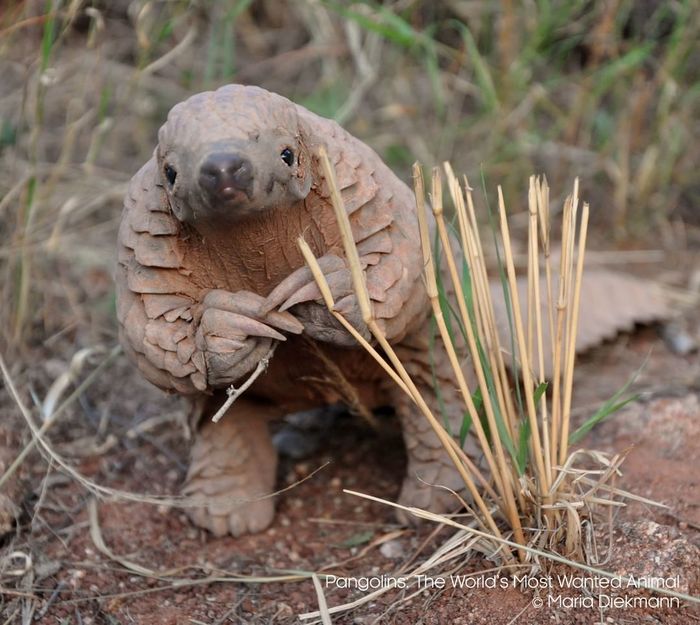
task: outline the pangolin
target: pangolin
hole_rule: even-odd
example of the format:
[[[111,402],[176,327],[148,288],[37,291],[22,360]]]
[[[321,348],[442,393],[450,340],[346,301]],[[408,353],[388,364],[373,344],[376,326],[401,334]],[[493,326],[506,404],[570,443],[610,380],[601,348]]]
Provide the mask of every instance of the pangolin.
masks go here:
[[[274,499],[264,496],[274,491],[277,459],[268,430],[269,421],[290,412],[348,399],[328,378],[326,362],[334,362],[364,406],[394,405],[400,420],[409,461],[399,500],[404,504],[440,511],[453,504],[452,498],[432,483],[459,490],[461,482],[433,431],[419,411],[328,312],[295,241],[301,234],[311,246],[330,284],[337,307],[357,328],[363,326],[318,154],[323,145],[334,167],[360,256],[375,316],[421,391],[458,431],[463,412],[446,357],[432,341],[413,193],[370,148],[330,120],[324,119],[281,96],[253,86],[230,85],[195,95],[173,107],[158,134],[158,144],[150,160],[132,178],[125,201],[118,240],[117,313],[124,350],[145,377],[160,388],[192,397],[201,408],[184,493],[201,504],[188,509],[193,522],[217,534],[239,535],[264,529],[273,521]],[[275,346],[269,367],[235,403],[219,424],[208,419],[223,401],[224,389],[248,376]],[[602,324],[600,337],[654,311],[635,310]],[[468,439],[466,452],[476,454],[476,445]],[[441,389],[438,409],[435,385]],[[583,335],[586,324],[584,291]]]

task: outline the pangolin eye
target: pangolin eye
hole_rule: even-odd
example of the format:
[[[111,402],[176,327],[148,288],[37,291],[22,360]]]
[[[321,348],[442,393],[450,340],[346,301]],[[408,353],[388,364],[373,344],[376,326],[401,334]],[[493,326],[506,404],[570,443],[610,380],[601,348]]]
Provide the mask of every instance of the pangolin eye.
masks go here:
[[[164,171],[167,180],[171,188],[175,184],[177,173],[175,169],[170,165],[165,164]]]
[[[283,149],[280,155],[283,161],[290,167],[294,164],[295,158],[294,152],[288,147]]]

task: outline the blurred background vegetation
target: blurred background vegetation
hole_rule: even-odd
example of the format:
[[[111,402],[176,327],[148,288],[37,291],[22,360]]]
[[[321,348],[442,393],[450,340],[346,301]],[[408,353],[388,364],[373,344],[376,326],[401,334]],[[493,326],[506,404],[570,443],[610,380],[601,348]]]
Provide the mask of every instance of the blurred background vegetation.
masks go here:
[[[671,250],[699,244],[700,204],[700,6],[696,0],[661,1],[441,0],[344,1],[340,0],[113,0],[3,0],[0,9],[0,336],[15,349],[73,350],[82,345],[115,341],[111,276],[121,200],[129,178],[152,153],[158,128],[171,106],[192,93],[232,82],[256,84],[284,95],[322,115],[332,117],[369,144],[407,181],[414,159],[428,166],[448,159],[478,187],[483,171],[489,194],[501,183],[512,210],[525,210],[528,175],[545,172],[558,200],[569,191],[574,176],[581,176],[581,195],[591,203],[597,241],[603,245],[652,246]]]

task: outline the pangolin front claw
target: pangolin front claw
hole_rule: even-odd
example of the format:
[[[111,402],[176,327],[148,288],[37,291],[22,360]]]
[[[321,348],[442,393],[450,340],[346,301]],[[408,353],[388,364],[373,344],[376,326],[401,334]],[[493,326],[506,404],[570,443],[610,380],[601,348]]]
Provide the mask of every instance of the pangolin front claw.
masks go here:
[[[325,276],[327,282],[331,292],[334,302],[341,298],[353,293],[352,277],[349,269],[345,268],[333,272]],[[287,310],[293,306],[302,303],[320,300],[322,296],[319,288],[316,282],[313,281],[306,284],[299,289],[281,305],[279,309],[281,312]]]
[[[206,333],[210,335],[227,338],[236,337],[254,336],[285,341],[286,337],[274,329],[259,321],[241,314],[235,313],[213,308],[209,308],[202,314],[201,326]]]
[[[215,289],[208,292],[203,300],[205,308],[211,308],[242,315],[251,318],[256,318],[268,325],[293,334],[301,334],[303,330],[303,325],[289,313],[274,311],[261,314],[260,309],[265,301],[263,297],[255,293],[243,290],[233,293],[219,289]]]

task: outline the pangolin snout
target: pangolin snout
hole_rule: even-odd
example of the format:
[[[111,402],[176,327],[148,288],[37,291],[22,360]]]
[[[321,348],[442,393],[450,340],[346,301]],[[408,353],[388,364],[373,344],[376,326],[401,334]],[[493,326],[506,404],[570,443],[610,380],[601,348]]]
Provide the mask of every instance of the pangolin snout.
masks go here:
[[[225,152],[217,152],[207,156],[200,167],[199,182],[203,190],[209,195],[212,200],[225,202],[234,198],[243,192],[248,196],[252,194],[253,178],[253,167],[251,162],[240,154]]]

